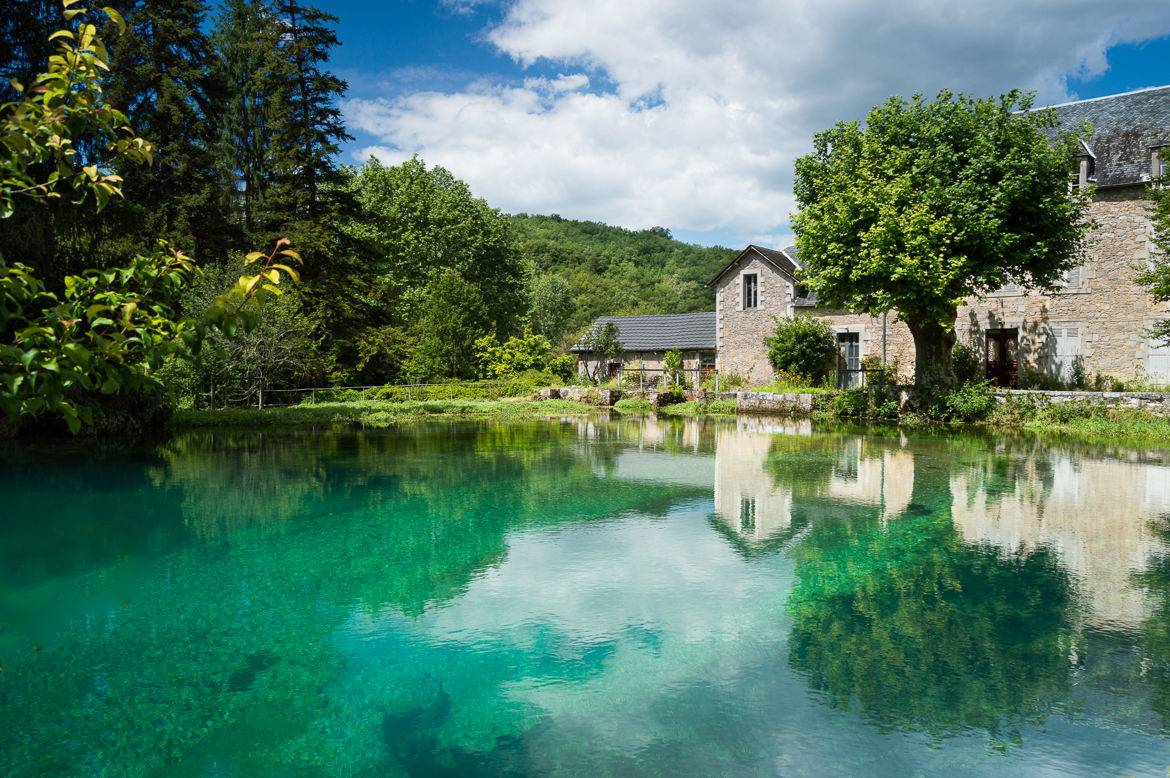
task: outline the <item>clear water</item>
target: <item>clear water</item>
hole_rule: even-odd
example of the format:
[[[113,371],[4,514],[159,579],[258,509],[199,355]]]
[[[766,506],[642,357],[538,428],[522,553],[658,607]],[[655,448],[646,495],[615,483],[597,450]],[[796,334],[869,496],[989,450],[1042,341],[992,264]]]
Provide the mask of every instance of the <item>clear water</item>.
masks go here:
[[[562,422],[430,425],[367,433],[193,433],[146,452],[10,450],[0,454],[0,772],[15,775],[443,775],[1167,775],[1170,759],[1170,452],[1163,449],[1112,451],[1056,441],[979,437],[909,439],[895,432],[816,431],[806,423],[570,419]]]

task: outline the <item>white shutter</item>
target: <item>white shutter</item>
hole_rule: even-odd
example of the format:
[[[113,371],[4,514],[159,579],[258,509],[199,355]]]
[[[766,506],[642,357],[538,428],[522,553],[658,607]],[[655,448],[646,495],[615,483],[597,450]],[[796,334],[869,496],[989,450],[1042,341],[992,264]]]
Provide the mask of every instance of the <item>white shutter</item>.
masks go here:
[[[1079,327],[1066,327],[1064,328],[1054,328],[1053,335],[1055,345],[1051,367],[1053,377],[1065,382],[1071,381],[1073,377],[1073,370],[1076,360],[1082,355],[1081,342],[1081,332]]]
[[[1149,349],[1146,369],[1150,379],[1157,383],[1170,384],[1170,344],[1166,344],[1160,341],[1152,340],[1147,343]]]

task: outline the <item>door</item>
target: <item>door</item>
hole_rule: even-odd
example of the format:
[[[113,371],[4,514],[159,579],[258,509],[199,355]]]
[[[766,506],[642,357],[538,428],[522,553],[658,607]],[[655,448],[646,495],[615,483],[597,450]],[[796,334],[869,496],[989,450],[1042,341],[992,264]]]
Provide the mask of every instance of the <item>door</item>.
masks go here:
[[[860,386],[860,333],[837,333],[837,341],[839,358],[838,363],[838,389],[851,389]]]
[[[992,381],[993,385],[1002,388],[1018,388],[1018,329],[1010,329],[988,330],[987,337],[986,378]]]

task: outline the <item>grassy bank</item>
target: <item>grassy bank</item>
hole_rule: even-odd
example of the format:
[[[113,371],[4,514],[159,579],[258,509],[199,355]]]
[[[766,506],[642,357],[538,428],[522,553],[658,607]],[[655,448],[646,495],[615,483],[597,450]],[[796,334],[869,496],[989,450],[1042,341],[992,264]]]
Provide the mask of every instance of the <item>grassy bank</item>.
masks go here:
[[[570,414],[585,414],[598,410],[593,406],[567,400],[532,401],[498,400],[457,400],[446,400],[390,402],[366,401],[326,403],[259,409],[231,409],[212,411],[177,411],[171,422],[173,428],[302,426],[307,425],[336,426],[365,426],[382,427],[411,420],[433,418],[540,418]]]

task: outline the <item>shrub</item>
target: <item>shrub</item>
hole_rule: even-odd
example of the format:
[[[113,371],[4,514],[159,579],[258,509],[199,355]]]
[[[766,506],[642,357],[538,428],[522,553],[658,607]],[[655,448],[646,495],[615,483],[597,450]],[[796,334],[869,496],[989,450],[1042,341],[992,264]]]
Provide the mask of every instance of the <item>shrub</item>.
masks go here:
[[[948,393],[945,400],[945,417],[950,420],[965,422],[979,421],[987,418],[995,408],[996,402],[989,380],[980,380],[966,383]]]
[[[718,378],[718,387],[719,391],[729,391],[746,385],[746,379],[734,371],[720,372]],[[709,374],[701,383],[702,388],[709,391],[715,391],[716,387],[716,374]]]
[[[976,351],[966,344],[959,343],[954,346],[952,354],[952,364],[955,375],[960,383],[967,383],[976,382],[984,379],[985,366]]]
[[[668,390],[658,392],[658,407],[663,407],[684,402],[686,398],[685,392],[680,387],[673,387]]]
[[[672,384],[678,384],[683,380],[682,363],[682,357],[681,350],[676,347],[671,349],[665,354],[663,362],[664,372],[667,380]]]
[[[775,371],[808,376],[814,381],[822,380],[832,368],[837,355],[837,348],[831,331],[824,321],[808,315],[800,315],[784,318],[773,317],[776,325],[772,336],[765,338],[769,361]]]
[[[869,396],[865,389],[854,389],[834,396],[831,402],[832,413],[840,417],[862,417],[868,415],[870,405]]]

